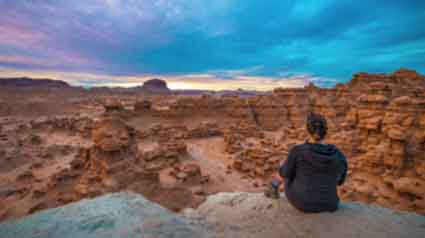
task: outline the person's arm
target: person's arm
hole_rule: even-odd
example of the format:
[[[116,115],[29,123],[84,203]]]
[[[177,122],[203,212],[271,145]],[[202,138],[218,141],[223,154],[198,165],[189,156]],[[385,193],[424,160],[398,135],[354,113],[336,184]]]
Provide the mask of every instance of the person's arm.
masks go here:
[[[347,173],[347,167],[348,169],[347,162],[345,155],[340,151],[338,151],[340,158],[340,164],[339,171],[338,184],[339,186],[343,184],[345,181]]]
[[[289,153],[287,159],[280,168],[279,171],[280,176],[291,181],[295,177],[295,173],[296,169],[295,170],[296,159],[295,150],[293,147]]]

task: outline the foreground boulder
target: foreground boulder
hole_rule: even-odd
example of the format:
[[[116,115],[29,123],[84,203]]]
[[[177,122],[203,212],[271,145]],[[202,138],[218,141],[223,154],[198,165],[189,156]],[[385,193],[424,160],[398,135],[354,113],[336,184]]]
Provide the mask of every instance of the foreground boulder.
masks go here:
[[[52,209],[37,213],[19,220],[0,224],[0,236],[9,238],[18,237],[59,237],[63,238],[86,237],[160,237],[182,237],[186,238],[195,237],[265,237],[270,238],[279,237],[324,237],[328,238],[347,237],[422,237],[425,232],[425,217],[411,213],[403,213],[379,207],[354,203],[344,203],[336,213],[305,214],[293,208],[283,196],[279,201],[267,198],[261,193],[221,193],[207,197],[207,201],[196,209],[185,209],[181,215],[177,215],[146,199],[143,196],[131,193],[118,193],[107,195],[90,200],[84,200],[59,208]]]
[[[54,237],[67,238],[84,237],[88,238],[121,237],[155,237],[159,238],[174,237],[205,237],[205,234],[195,228],[185,220],[158,205],[147,200],[142,196],[130,193],[120,193],[103,196],[92,200],[85,200],[62,207],[48,210],[13,222],[0,224],[0,237],[10,238],[17,237]]]
[[[411,213],[402,213],[379,207],[355,203],[344,203],[336,213],[305,214],[298,211],[290,205],[284,197],[279,200],[268,199],[261,193],[219,193],[208,198],[197,210],[187,209],[183,212],[185,216],[192,220],[192,224],[196,224],[205,228],[212,237],[265,237],[270,238],[277,237],[324,237],[328,238],[347,237],[422,237],[425,232],[425,217]]]

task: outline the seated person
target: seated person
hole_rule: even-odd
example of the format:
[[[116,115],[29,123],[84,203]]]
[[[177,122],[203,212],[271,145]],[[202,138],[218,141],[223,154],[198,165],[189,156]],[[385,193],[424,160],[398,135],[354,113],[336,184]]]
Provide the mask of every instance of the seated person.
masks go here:
[[[289,202],[296,208],[304,212],[322,212],[327,211],[332,212],[337,210],[339,202],[339,198],[337,192],[337,185],[342,185],[345,179],[347,170],[347,163],[344,155],[335,145],[322,143],[327,133],[327,126],[326,119],[318,114],[309,113],[307,120],[307,128],[309,135],[309,139],[303,144],[297,145],[290,150],[288,157],[284,164],[279,168],[279,175],[285,179],[285,194]]]

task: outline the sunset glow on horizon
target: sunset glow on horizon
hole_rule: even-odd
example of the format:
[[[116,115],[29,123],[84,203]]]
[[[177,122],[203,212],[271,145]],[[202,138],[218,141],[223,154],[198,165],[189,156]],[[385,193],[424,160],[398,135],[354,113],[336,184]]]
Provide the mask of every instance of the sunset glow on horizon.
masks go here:
[[[94,87],[132,87],[141,86],[146,81],[155,78],[159,78],[165,80],[170,89],[181,90],[185,89],[190,90],[236,90],[240,89],[262,91],[270,91],[277,87],[296,88],[303,87],[311,82],[318,84],[324,80],[329,81],[330,79],[315,78],[308,75],[299,75],[292,77],[275,79],[268,77],[240,76],[232,78],[232,80],[224,80],[209,74],[189,75],[169,75],[164,77],[164,75],[119,76],[115,76],[85,73],[57,72],[45,71],[33,71],[29,72],[25,71],[7,70],[0,68],[0,74],[6,78],[15,78],[22,77],[26,75],[30,75],[35,79],[46,79],[61,80],[66,82],[73,86],[82,86],[87,88]]]

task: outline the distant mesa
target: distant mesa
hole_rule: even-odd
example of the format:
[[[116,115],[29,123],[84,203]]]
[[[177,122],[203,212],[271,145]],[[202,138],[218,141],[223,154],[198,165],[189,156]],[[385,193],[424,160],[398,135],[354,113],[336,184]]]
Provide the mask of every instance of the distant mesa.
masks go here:
[[[170,91],[170,90],[167,85],[167,83],[163,80],[155,78],[156,79],[152,79],[145,81],[141,88],[143,91],[157,93],[169,93]]]
[[[60,88],[66,88],[70,87],[70,85],[64,81],[48,79],[36,79],[25,77],[22,77],[18,78],[0,78],[0,87],[39,87]]]
[[[254,90],[247,90],[242,88],[216,91],[212,90],[188,89],[172,90],[168,88],[166,81],[158,78],[154,78],[144,82],[142,86],[126,88],[122,87],[107,87],[94,85],[90,90],[96,92],[138,92],[156,94],[166,94],[187,95],[185,96],[208,94],[218,96],[238,96],[245,97],[271,94],[273,92],[279,94],[287,94],[288,88],[276,88],[271,91],[262,92]],[[339,90],[356,89],[361,89],[374,87],[377,91],[379,87],[387,88],[393,84],[401,85],[404,87],[416,88],[420,85],[425,87],[425,77],[416,71],[405,68],[401,68],[393,73],[387,74],[383,73],[379,74],[362,72],[354,74],[353,78],[346,84],[337,83],[334,88]],[[67,89],[69,88],[78,89],[83,87],[71,86],[65,81],[50,79],[36,79],[28,77],[0,78],[0,87],[17,88],[63,88]],[[306,90],[311,93],[321,89],[320,85],[315,85],[312,81],[303,87],[295,88],[288,91],[301,91]]]

